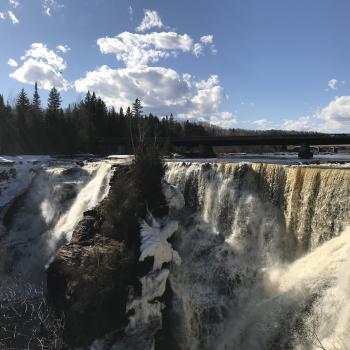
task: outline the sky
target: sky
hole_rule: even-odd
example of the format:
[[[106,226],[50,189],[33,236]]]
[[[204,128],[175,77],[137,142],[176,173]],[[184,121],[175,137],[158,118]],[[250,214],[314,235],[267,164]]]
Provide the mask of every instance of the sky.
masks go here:
[[[1,38],[0,61],[0,93],[12,104],[22,86],[31,96],[36,80],[44,103],[50,89],[54,86],[60,90],[65,105],[79,101],[89,91],[94,91],[110,106],[127,108],[137,97],[142,100],[145,112],[165,116],[171,113],[180,120],[204,121],[226,128],[308,130],[331,132],[350,132],[350,20],[350,0],[199,0],[195,1],[137,0],[0,0],[0,28]]]

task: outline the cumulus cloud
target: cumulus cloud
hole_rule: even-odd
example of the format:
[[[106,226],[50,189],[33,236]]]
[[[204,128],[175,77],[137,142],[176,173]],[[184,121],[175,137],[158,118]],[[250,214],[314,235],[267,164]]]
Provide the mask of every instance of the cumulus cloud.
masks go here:
[[[192,38],[186,34],[181,35],[174,32],[166,32],[143,34],[139,34],[127,32],[124,32],[115,37],[107,37],[98,39],[97,43],[100,49],[103,54],[115,54],[118,60],[123,61],[128,66],[145,65],[159,61],[162,58],[166,58],[177,55],[179,51],[186,52],[190,51],[192,48]]]
[[[180,113],[179,117],[186,119],[193,119],[198,121],[209,122],[216,125],[227,128],[234,126],[237,122],[237,117],[230,112],[221,112],[221,106],[226,97],[224,93],[224,89],[219,85],[219,80],[217,82],[204,87],[198,89],[195,95],[191,98],[189,106],[185,113]]]
[[[197,81],[188,73],[181,74],[170,68],[149,66],[150,64],[169,57],[176,57],[181,53],[189,52],[197,55],[202,54],[204,46],[213,46],[213,35],[202,36],[196,46],[189,34],[182,34],[173,31],[169,32],[136,33],[124,32],[114,37],[98,38],[97,43],[102,54],[114,54],[118,61],[124,62],[125,68],[114,69],[106,65],[100,67],[94,70],[87,72],[85,76],[75,81],[75,88],[77,92],[82,93],[89,91],[94,91],[108,103],[116,108],[129,106],[136,98],[140,98],[145,108],[145,112],[152,112],[161,116],[172,113],[183,120],[190,119],[198,121],[208,122],[225,127],[232,127],[237,121],[236,116],[229,112],[221,111],[222,104],[227,98],[217,75],[211,75],[208,79]],[[164,27],[156,11],[146,10],[144,19],[137,30],[142,31],[155,27]]]
[[[140,32],[144,32],[151,29],[152,28],[161,28],[164,26],[160,17],[157,11],[151,10],[144,10],[144,16],[142,21],[138,27],[137,26],[136,31]]]
[[[312,118],[309,116],[303,116],[296,119],[291,119],[285,120],[282,126],[283,129],[288,130],[307,131],[314,129],[312,126]]]
[[[53,86],[60,90],[66,90],[70,87],[68,81],[63,78],[62,71],[66,69],[67,65],[63,58],[56,54],[53,50],[49,50],[45,44],[41,43],[33,43],[30,48],[26,51],[24,56],[21,57],[23,64],[13,72],[9,76],[23,83],[34,84],[36,81],[42,89],[50,90]]]
[[[52,50],[49,50],[45,44],[41,43],[33,43],[30,47],[30,49],[26,51],[25,55],[20,58],[23,60],[27,60],[25,59],[32,58],[38,60],[42,60],[48,64],[49,65],[58,70],[62,70],[66,69],[66,63],[62,57],[57,54]]]
[[[63,53],[66,53],[72,49],[67,45],[59,45],[55,48],[57,48],[57,50]]]
[[[89,90],[94,91],[106,100],[110,105],[127,107],[131,102],[137,98],[141,99],[145,107],[150,107],[156,110],[163,110],[167,112],[175,108],[185,108],[190,99],[191,94],[190,89],[186,81],[175,71],[171,69],[162,67],[138,67],[118,69],[113,69],[105,65],[96,70],[87,73],[85,77],[76,81],[75,84],[76,90],[83,93]]]
[[[121,69],[113,69],[105,65],[96,70],[87,73],[85,77],[80,79],[75,82],[75,87],[78,92],[84,93],[89,90],[94,91],[105,100],[109,105],[113,105],[117,108],[121,106],[126,107],[136,98],[140,98],[146,109],[155,113],[162,115],[173,113],[182,119],[191,119],[199,121],[204,121],[227,127],[234,125],[238,121],[232,113],[220,111],[221,105],[225,97],[223,88],[219,84],[218,76],[211,76],[208,80],[193,84],[191,82],[191,77],[188,73],[181,76],[173,69],[161,67],[150,67],[146,66],[125,68]],[[197,86],[197,90],[193,91],[191,85]]]
[[[7,63],[8,63],[9,66],[14,67],[18,67],[18,64],[14,59],[10,58]]]
[[[212,75],[206,80],[202,80],[200,81],[195,83],[195,86],[199,89],[208,89],[213,87],[214,86],[219,84],[219,76],[217,75]]]
[[[15,8],[17,8],[20,4],[20,2],[15,0],[9,0],[9,3]]]
[[[324,108],[316,116],[323,122],[322,129],[327,130],[337,130],[341,131],[345,129],[350,130],[350,96],[338,96],[333,100]]]
[[[18,24],[19,22],[19,21],[12,11],[9,10],[8,12],[8,16],[9,16],[13,24]]]
[[[52,14],[53,12],[61,9],[64,8],[64,5],[55,0],[43,0],[42,2],[42,6],[45,14],[48,16],[52,16]]]
[[[6,16],[4,12],[0,12],[0,20],[5,20],[6,18]]]

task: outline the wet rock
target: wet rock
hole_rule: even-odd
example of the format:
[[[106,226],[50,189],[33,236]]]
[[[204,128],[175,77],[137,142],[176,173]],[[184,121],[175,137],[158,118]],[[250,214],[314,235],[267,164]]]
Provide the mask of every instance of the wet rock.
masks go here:
[[[82,169],[83,168],[76,166],[78,167],[74,167],[66,169],[63,171],[62,172],[62,176],[67,177],[72,177],[74,178],[84,176],[87,174],[86,170]]]

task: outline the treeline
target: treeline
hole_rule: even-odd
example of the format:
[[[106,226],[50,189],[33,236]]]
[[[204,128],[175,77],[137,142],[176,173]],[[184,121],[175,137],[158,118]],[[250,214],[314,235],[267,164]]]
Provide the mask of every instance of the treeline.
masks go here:
[[[0,94],[0,154],[52,154],[99,153],[98,141],[104,139],[118,137],[129,137],[132,144],[135,140],[150,139],[157,140],[177,136],[243,135],[255,133],[281,134],[283,131],[250,131],[235,129],[224,129],[208,124],[187,121],[183,122],[176,121],[172,115],[160,118],[151,113],[147,115],[143,113],[141,102],[137,99],[133,105],[125,110],[121,107],[118,112],[113,108],[108,108],[105,102],[93,93],[88,92],[83,100],[79,103],[71,105],[64,109],[61,107],[62,101],[59,91],[54,88],[50,91],[47,106],[43,107],[39,96],[37,84],[35,84],[33,96],[29,98],[25,90],[21,90],[13,106],[5,102],[3,96]]]

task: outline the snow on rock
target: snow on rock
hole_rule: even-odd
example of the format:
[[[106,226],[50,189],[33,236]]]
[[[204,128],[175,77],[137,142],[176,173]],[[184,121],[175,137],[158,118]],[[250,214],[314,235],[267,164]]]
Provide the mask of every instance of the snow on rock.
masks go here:
[[[51,158],[50,157],[44,156],[0,156],[0,208],[6,205],[25,190],[30,184],[35,174],[35,171]]]
[[[164,180],[162,182],[162,187],[163,193],[167,201],[170,208],[173,208],[178,210],[183,208],[185,206],[185,202],[184,197],[182,193],[178,187],[171,184]]]
[[[162,317],[161,310],[165,307],[164,304],[154,299],[162,296],[165,291],[167,279],[169,275],[169,269],[164,269],[162,270],[154,271],[139,279],[142,285],[142,294],[140,298],[133,299],[127,306],[127,312],[134,310],[134,314],[129,317],[129,324],[126,330],[128,334],[139,332],[146,326],[152,325],[152,328],[157,329],[161,326]]]
[[[153,271],[160,269],[164,263],[172,261],[178,265],[181,263],[181,259],[178,253],[172,248],[171,244],[167,241],[173,234],[178,228],[178,221],[167,221],[162,228],[159,223],[155,218],[151,216],[151,226],[145,220],[141,226],[141,234],[142,240],[140,249],[141,253],[139,261],[144,261],[148,257],[154,257]]]

